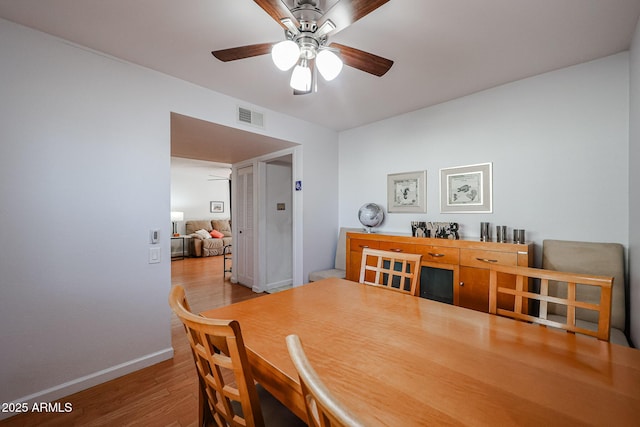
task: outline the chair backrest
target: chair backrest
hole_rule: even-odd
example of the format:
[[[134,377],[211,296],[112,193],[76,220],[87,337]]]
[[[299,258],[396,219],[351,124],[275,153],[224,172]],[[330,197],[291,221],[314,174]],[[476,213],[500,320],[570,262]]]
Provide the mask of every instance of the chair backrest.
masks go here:
[[[542,265],[543,269],[609,276],[614,277],[614,285],[612,293],[611,326],[622,331],[625,330],[626,307],[625,302],[625,274],[624,247],[618,243],[585,242],[575,241],[553,240],[548,239],[543,241]],[[590,288],[578,288],[578,295],[586,301],[597,301],[598,295]],[[578,313],[577,317],[582,320],[594,322],[593,318],[589,317],[589,313]],[[555,296],[561,295],[555,285],[551,282],[549,294]],[[551,312],[558,312],[563,315],[562,307],[550,307]]]
[[[265,426],[257,392],[248,361],[239,323],[235,321],[209,319],[191,313],[182,286],[174,286],[170,291],[169,302],[172,309],[184,325],[194,358],[201,388],[205,394],[211,415],[218,426]]]
[[[359,282],[365,284],[379,286],[413,295],[417,295],[420,276],[421,264],[422,255],[365,248],[362,253],[362,257]]]
[[[313,427],[357,427],[363,425],[352,413],[339,402],[335,398],[329,390],[328,390],[311,365],[305,353],[298,335],[290,335],[286,337],[287,346],[291,358],[298,373],[308,419],[307,424]]]
[[[521,320],[564,329],[570,332],[584,334],[596,337],[601,340],[609,341],[610,331],[611,303],[613,277],[600,276],[562,272],[533,268],[492,265],[490,272],[489,312]],[[577,313],[581,311],[589,311],[595,313],[597,320],[597,330],[586,329],[576,324]],[[594,288],[599,294],[598,302],[580,301],[577,290],[578,286],[588,286]],[[548,304],[557,304],[565,306],[566,312],[565,322],[548,319]],[[554,282],[559,286],[566,287],[565,297],[549,296],[550,282]],[[509,295],[512,302],[508,309],[498,307],[498,299],[500,294]],[[499,273],[515,276],[515,287],[504,287],[504,283],[513,281],[506,281],[499,279]],[[528,312],[530,299],[539,301],[539,312],[537,317]],[[539,280],[539,293],[532,292],[528,289],[533,279]],[[501,299],[501,305],[504,306],[505,299]]]

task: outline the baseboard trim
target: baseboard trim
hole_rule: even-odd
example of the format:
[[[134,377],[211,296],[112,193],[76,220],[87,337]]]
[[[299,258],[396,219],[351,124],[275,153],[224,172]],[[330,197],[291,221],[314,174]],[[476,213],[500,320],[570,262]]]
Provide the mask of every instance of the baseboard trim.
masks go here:
[[[293,281],[291,279],[287,279],[279,282],[275,282],[267,284],[264,289],[264,292],[271,293],[275,293],[284,290],[292,288]]]
[[[15,400],[11,403],[28,403],[31,407],[34,403],[47,402],[52,402],[75,393],[142,369],[173,358],[173,348],[170,347],[120,364],[73,380],[32,394]],[[0,420],[16,415],[18,413],[0,413]]]

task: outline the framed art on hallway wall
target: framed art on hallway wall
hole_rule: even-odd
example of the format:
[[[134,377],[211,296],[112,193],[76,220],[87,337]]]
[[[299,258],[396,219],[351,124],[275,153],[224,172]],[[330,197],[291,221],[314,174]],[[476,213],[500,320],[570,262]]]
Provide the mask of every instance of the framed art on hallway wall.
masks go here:
[[[224,211],[224,202],[220,201],[211,201],[210,204],[210,212],[213,213],[223,213]]]

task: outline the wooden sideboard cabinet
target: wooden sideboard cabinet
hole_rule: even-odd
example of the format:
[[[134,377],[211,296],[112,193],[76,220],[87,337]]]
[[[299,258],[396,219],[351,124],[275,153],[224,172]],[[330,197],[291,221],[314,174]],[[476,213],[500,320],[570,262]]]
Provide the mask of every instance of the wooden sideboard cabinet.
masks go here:
[[[473,240],[453,240],[385,234],[373,234],[348,232],[346,243],[346,279],[354,281],[359,280],[363,248],[371,248],[399,252],[422,254],[420,288],[419,296],[484,312],[488,312],[489,290],[489,269],[492,264],[533,267],[533,243],[524,244],[489,242],[484,242]],[[514,280],[511,276],[499,275],[499,279],[504,286],[514,286]],[[507,295],[497,302],[499,306],[505,306],[509,303]]]

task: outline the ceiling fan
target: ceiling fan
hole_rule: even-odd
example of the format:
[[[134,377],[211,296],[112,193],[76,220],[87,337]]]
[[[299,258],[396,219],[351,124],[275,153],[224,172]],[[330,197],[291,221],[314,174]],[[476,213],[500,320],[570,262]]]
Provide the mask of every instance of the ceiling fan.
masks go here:
[[[295,94],[307,94],[317,91],[316,69],[328,82],[340,74],[343,64],[377,76],[383,76],[391,67],[394,61],[354,48],[336,43],[329,43],[328,38],[385,4],[390,0],[253,0],[284,28],[285,40],[277,43],[264,43],[213,51],[213,56],[224,62],[247,58],[271,53],[273,61],[279,69],[285,71],[294,67],[290,82]]]
[[[208,175],[207,181],[219,181],[221,180],[226,181],[230,181],[231,179],[231,171],[229,171],[229,174],[225,176],[211,173]]]

